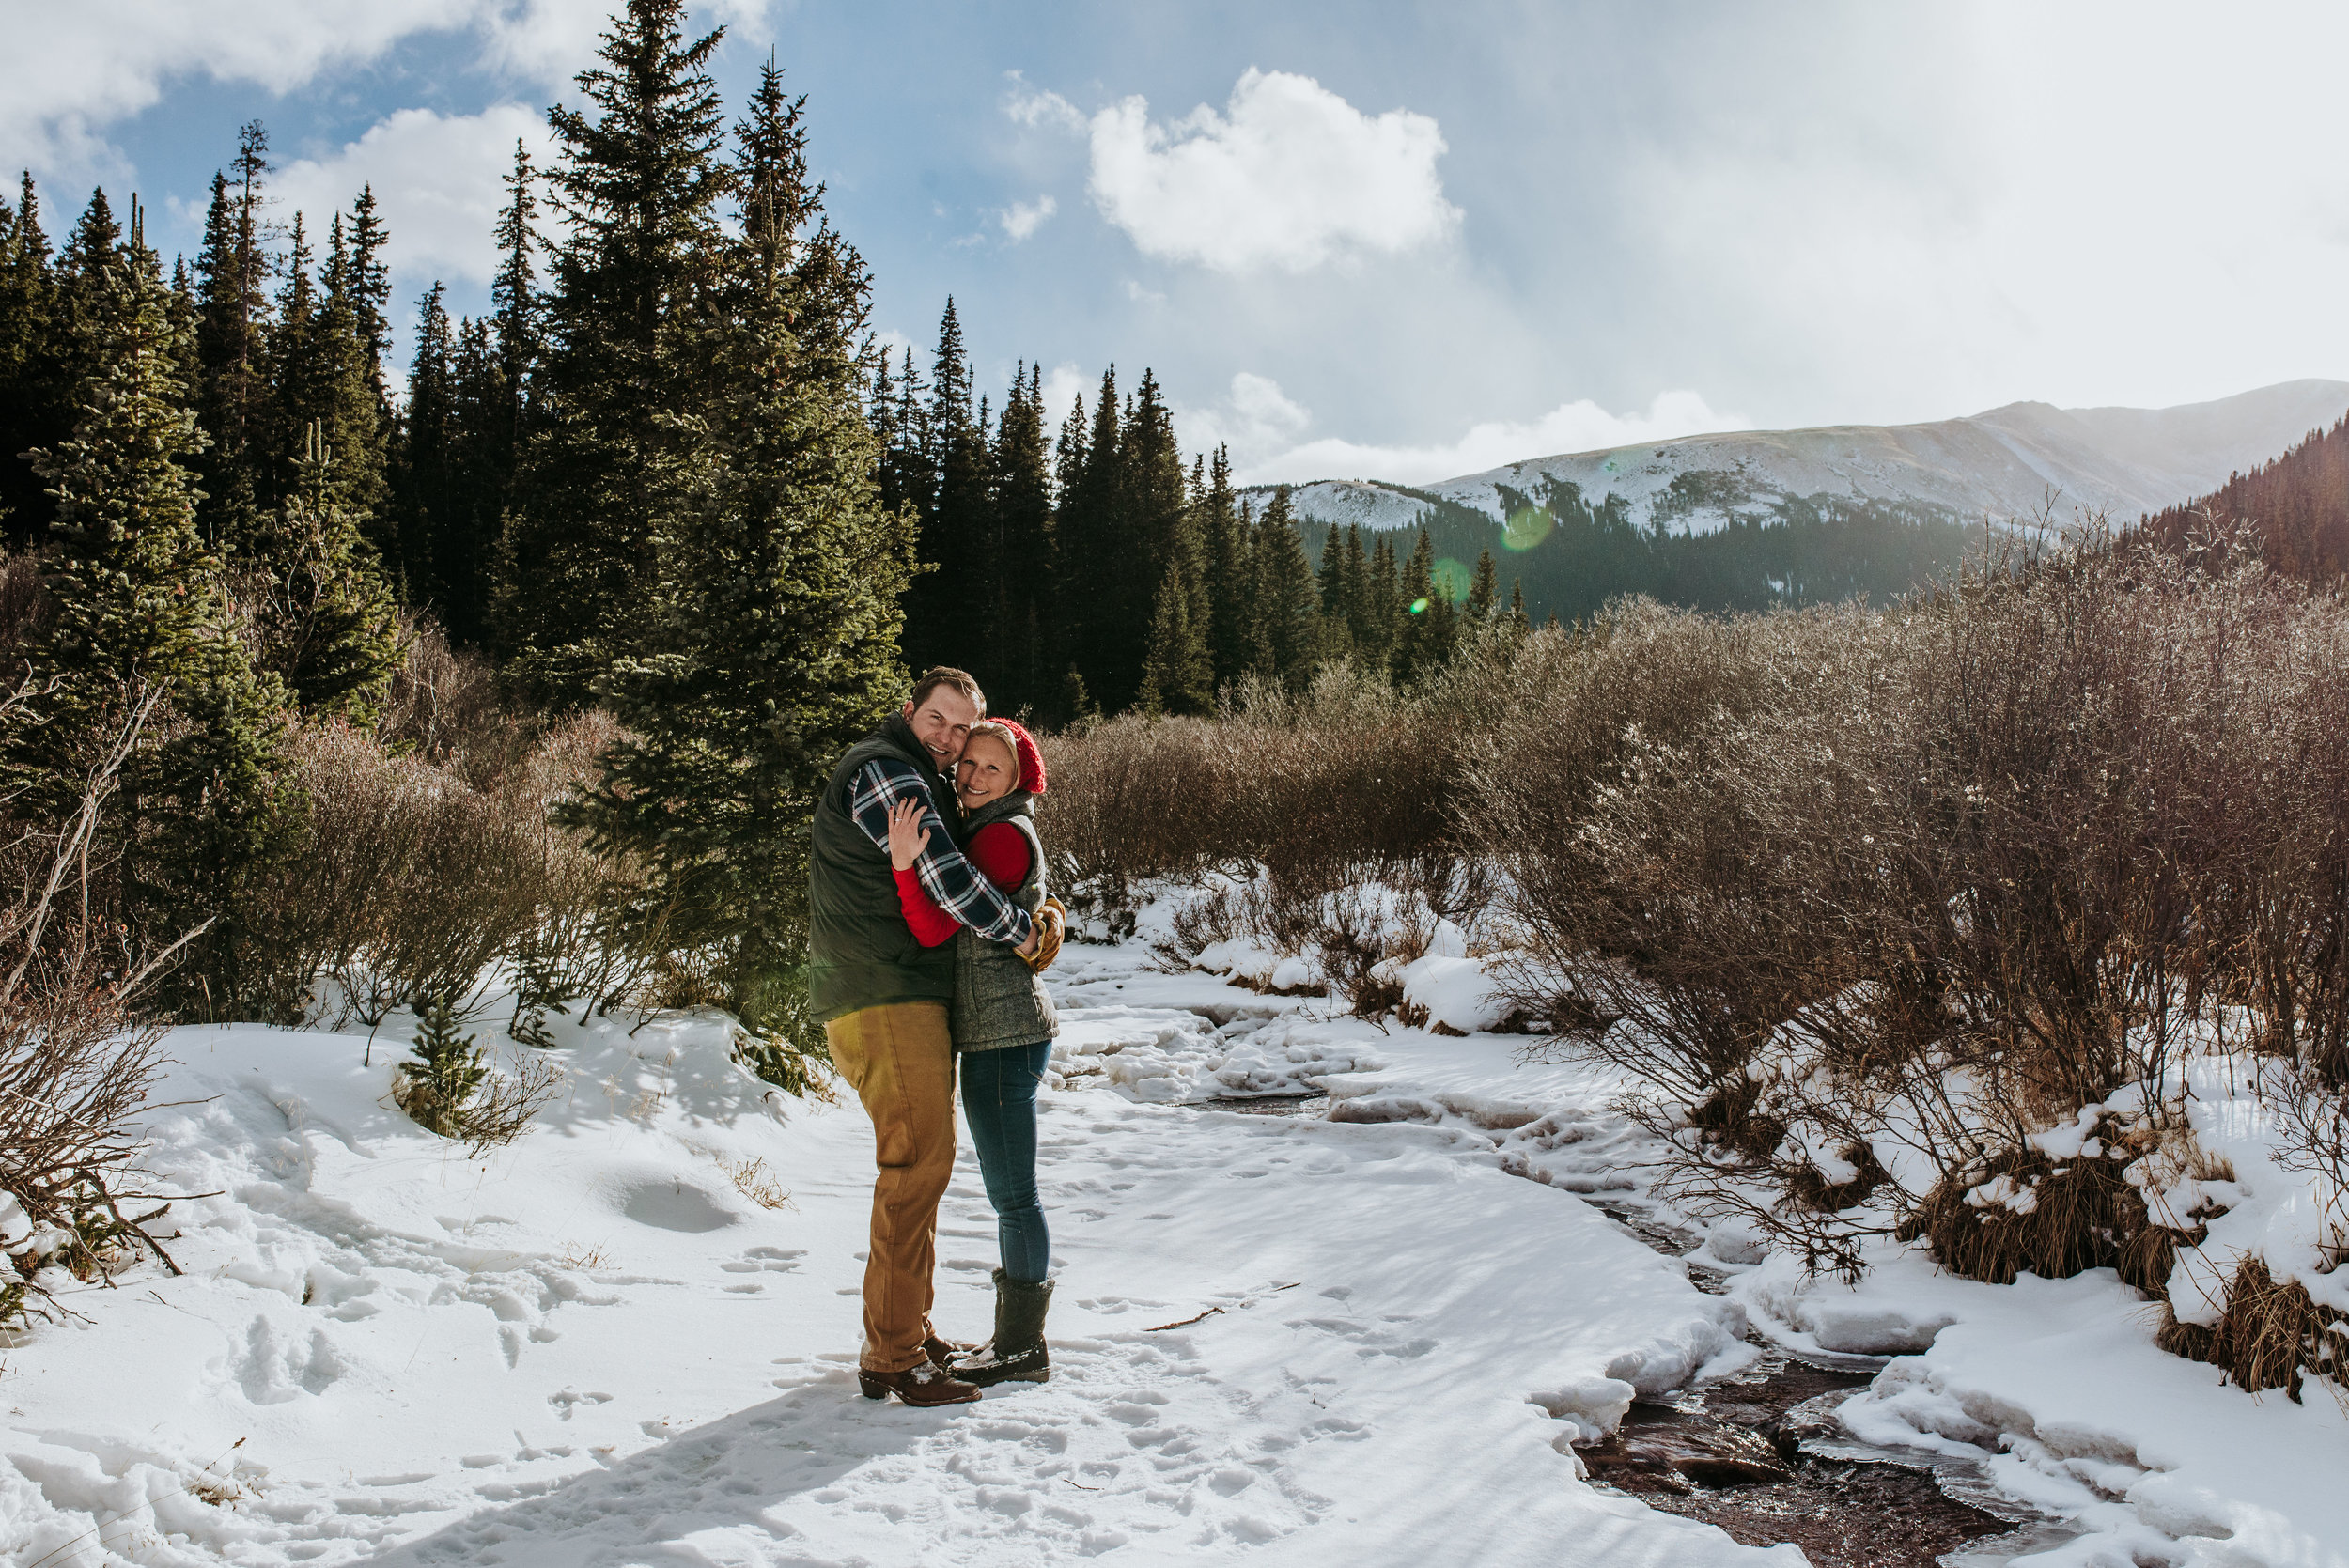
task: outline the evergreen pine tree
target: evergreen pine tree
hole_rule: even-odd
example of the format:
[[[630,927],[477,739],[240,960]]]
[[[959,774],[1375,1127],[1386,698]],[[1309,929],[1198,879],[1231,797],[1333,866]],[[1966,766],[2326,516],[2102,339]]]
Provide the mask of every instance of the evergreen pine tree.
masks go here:
[[[401,657],[396,612],[360,528],[362,516],[350,503],[321,422],[313,422],[306,433],[293,488],[255,546],[267,595],[255,631],[263,668],[282,680],[304,713],[339,716],[362,727],[373,724]]]
[[[450,1000],[443,996],[428,1001],[422,1009],[409,1059],[401,1063],[394,1100],[416,1124],[444,1138],[463,1137],[463,1110],[489,1073],[474,1036],[459,1030]]]
[[[911,518],[879,506],[877,441],[861,400],[869,286],[860,256],[826,222],[806,168],[801,101],[786,99],[770,63],[739,129],[742,238],[717,243],[713,307],[666,342],[664,378],[692,369],[713,391],[678,450],[679,486],[652,536],[658,568],[632,644],[598,686],[628,734],[603,753],[601,776],[570,815],[599,846],[639,859],[646,880],[631,917],[633,937],[705,965],[752,1035],[745,1053],[770,1079],[804,1088],[806,1053],[821,1051],[821,1032],[804,1006],[806,827],[837,754],[883,713],[899,687],[899,601],[912,563]]]
[[[523,390],[541,349],[539,320],[540,310],[535,256],[538,242],[534,226],[537,210],[536,179],[525,141],[517,138],[513,169],[503,179],[509,195],[493,234],[502,260],[491,286],[497,353],[505,385],[515,403],[502,435],[509,455],[520,432],[509,426],[518,415]]]
[[[1293,512],[1287,485],[1278,488],[1256,529],[1257,564],[1255,568],[1258,674],[1296,691],[1309,684],[1319,657],[1320,601],[1314,575]]]
[[[353,202],[349,234],[350,267],[346,294],[365,360],[363,372],[369,390],[381,402],[385,397],[382,364],[391,345],[389,323],[391,294],[388,265],[381,257],[389,238],[378,215],[370,183],[364,183]]]
[[[1050,634],[1054,557],[1051,485],[1043,412],[1040,366],[1021,366],[998,425],[992,460],[1002,602],[988,636],[1001,647],[1001,693],[989,689],[992,706],[1005,713],[1048,707],[1053,695],[1047,674],[1056,667]]]
[[[393,489],[398,536],[406,551],[406,591],[412,601],[432,606],[455,637],[456,604],[472,563],[463,559],[465,504],[457,472],[462,442],[459,425],[455,327],[444,307],[445,290],[438,279],[420,299]]]
[[[1378,632],[1378,618],[1373,599],[1370,565],[1363,552],[1361,525],[1349,524],[1346,532],[1340,575],[1350,659],[1360,667],[1384,669],[1384,649]]]
[[[1523,633],[1530,629],[1530,623],[1525,607],[1521,578],[1513,581],[1512,596],[1507,616],[1508,623],[1514,631]]]
[[[1232,485],[1227,447],[1220,443],[1209,460],[1206,484],[1195,530],[1200,539],[1209,610],[1208,642],[1217,688],[1240,678],[1249,666],[1251,636],[1248,611],[1252,561]]]
[[[1368,577],[1365,615],[1372,628],[1376,657],[1380,667],[1392,673],[1399,655],[1407,600],[1403,595],[1392,539],[1383,535],[1374,544]]]
[[[1393,671],[1396,680],[1408,681],[1438,663],[1432,629],[1439,597],[1434,579],[1434,553],[1428,530],[1422,528],[1415,548],[1400,571],[1400,596],[1403,613],[1395,645]]]
[[[56,444],[70,434],[74,419],[72,393],[75,383],[67,357],[70,341],[46,236],[40,225],[36,185],[28,173],[23,176],[16,207],[0,200],[0,523],[10,545],[23,545],[44,537],[54,505],[25,455],[33,448]]]
[[[1490,624],[1499,609],[1496,567],[1488,546],[1482,551],[1476,567],[1465,607],[1466,619],[1471,624],[1481,626]]]
[[[955,304],[949,297],[941,323],[939,342],[931,365],[931,402],[925,430],[927,437],[928,505],[921,515],[918,558],[923,566],[907,603],[906,652],[912,668],[947,663],[970,670],[990,693],[1002,686],[1003,675],[997,618],[1005,610],[998,522],[995,517],[989,445],[974,407],[972,373]]]
[[[379,356],[388,340],[381,326],[382,267],[356,240],[347,245],[340,214],[333,223],[329,261],[313,335],[316,365],[306,416],[321,426],[334,469],[334,481],[346,505],[366,520],[370,536],[397,579],[405,579],[405,559],[397,536],[397,518],[388,505],[387,472],[388,440],[395,419],[385,395]],[[374,229],[366,243],[378,249],[384,241],[369,211],[354,221],[352,227]],[[300,444],[303,427],[296,426],[288,443],[288,454]],[[287,494],[294,475],[289,471],[274,500]]]
[[[1185,607],[1184,621],[1194,628],[1205,616],[1195,590],[1201,580],[1188,486],[1170,414],[1152,372],[1147,367],[1118,432],[1115,502],[1111,509],[1108,536],[1116,548],[1106,581],[1115,617],[1098,624],[1089,680],[1107,706],[1122,707],[1138,694],[1158,598],[1172,566],[1182,566],[1179,581],[1193,601]]]
[[[1135,682],[1119,689],[1112,667],[1121,632],[1136,635],[1118,625],[1120,582],[1124,572],[1120,426],[1114,365],[1105,372],[1088,427],[1080,398],[1063,430],[1058,456],[1058,502],[1055,512],[1057,622],[1067,664],[1081,674],[1091,699],[1112,712],[1133,699]],[[1135,613],[1149,615],[1147,604]]]
[[[506,357],[494,337],[491,319],[467,318],[458,322],[450,370],[452,414],[449,503],[440,520],[435,557],[443,582],[442,613],[452,637],[465,644],[485,642],[501,520],[514,489],[515,433],[524,417],[522,402],[507,374]]]
[[[1142,679],[1135,705],[1143,713],[1204,714],[1212,708],[1215,691],[1206,639],[1192,617],[1194,597],[1179,555],[1170,562],[1155,604]]]
[[[59,362],[59,370],[69,378],[69,386],[77,387],[97,369],[94,365],[71,356],[70,345],[87,345],[95,339],[96,320],[110,272],[121,264],[122,233],[112,213],[103,188],[96,190],[58,257],[54,272],[58,311],[56,325],[70,351]]]
[[[33,660],[39,691],[7,738],[7,772],[35,811],[64,812],[78,800],[87,768],[118,737],[129,715],[148,699],[159,704],[124,763],[106,825],[131,918],[152,936],[171,940],[210,921],[167,990],[166,1004],[204,1016],[283,1016],[288,1002],[250,961],[239,896],[254,872],[285,848],[297,826],[296,801],[279,787],[282,687],[255,674],[232,628],[215,561],[196,529],[198,492],[184,462],[203,442],[182,375],[188,355],[174,337],[186,329],[140,233],[135,207],[131,240],[101,287],[82,357],[97,368],[82,389],[83,416],[68,441],[36,458],[58,502],[49,582],[56,614]]]
[[[678,446],[698,402],[721,390],[707,368],[672,350],[665,338],[700,316],[710,259],[723,252],[716,213],[735,177],[720,159],[721,106],[707,68],[722,34],[684,40],[685,0],[631,0],[599,42],[599,64],[578,75],[584,108],[553,107],[549,119],[562,148],[550,183],[568,233],[552,253],[552,282],[542,304],[547,349],[533,377],[533,421],[500,553],[498,631],[521,686],[556,704],[581,702],[628,634],[630,618],[649,600],[653,523],[676,506]]]
[[[927,412],[922,400],[926,387],[915,367],[910,347],[904,352],[901,375],[892,380],[888,373],[888,356],[884,349],[876,384],[877,409],[874,417],[884,445],[879,478],[883,509],[891,512],[909,511],[918,518],[927,515],[934,504],[936,476],[930,458]]]
[[[210,442],[199,475],[207,499],[206,534],[214,547],[233,549],[245,539],[264,510],[271,396],[267,349],[269,309],[266,286],[271,268],[263,212],[269,163],[267,132],[257,119],[241,127],[234,179],[216,172],[197,264],[199,309],[195,350],[202,379],[195,397],[199,418]]]
[[[1325,541],[1314,571],[1322,612],[1326,617],[1343,619],[1347,608],[1345,598],[1343,536],[1339,526],[1332,522],[1328,528]]]

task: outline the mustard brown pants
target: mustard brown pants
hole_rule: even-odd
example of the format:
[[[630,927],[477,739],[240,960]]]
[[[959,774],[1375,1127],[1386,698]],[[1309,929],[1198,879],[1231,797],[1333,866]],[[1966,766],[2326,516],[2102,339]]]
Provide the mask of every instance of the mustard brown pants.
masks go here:
[[[955,1060],[944,1002],[906,1002],[862,1009],[826,1024],[833,1063],[859,1096],[875,1127],[877,1169],[863,1290],[863,1369],[885,1374],[922,1364],[933,1297],[937,1210],[951,1178],[955,1157]]]

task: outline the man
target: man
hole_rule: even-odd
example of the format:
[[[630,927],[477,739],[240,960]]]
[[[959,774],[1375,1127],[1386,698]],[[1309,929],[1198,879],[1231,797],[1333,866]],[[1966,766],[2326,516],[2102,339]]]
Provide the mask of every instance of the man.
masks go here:
[[[876,1127],[878,1170],[865,1274],[860,1384],[864,1395],[929,1406],[977,1399],[980,1390],[945,1374],[946,1356],[963,1347],[939,1339],[930,1324],[937,1208],[949,1182],[954,1159],[954,1059],[947,1019],[955,975],[954,946],[922,947],[905,923],[887,848],[889,812],[899,800],[918,799],[929,838],[913,869],[929,897],[982,938],[1016,944],[1024,955],[1059,945],[1057,924],[1039,927],[963,859],[936,807],[937,789],[950,778],[972,725],[985,714],[985,697],[974,678],[961,670],[938,666],[923,675],[901,711],[843,756],[819,800],[812,827],[810,1000],[824,1021],[833,1063],[859,1095]]]

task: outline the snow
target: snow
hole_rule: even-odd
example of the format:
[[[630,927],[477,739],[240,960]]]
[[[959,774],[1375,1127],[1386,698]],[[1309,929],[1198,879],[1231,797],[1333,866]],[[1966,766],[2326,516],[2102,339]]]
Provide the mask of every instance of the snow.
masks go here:
[[[147,1267],[69,1299],[90,1322],[36,1328],[12,1349],[0,1392],[0,1558],[22,1563],[1049,1562],[1096,1557],[1136,1563],[1243,1553],[1265,1561],[1713,1563],[1769,1556],[1580,1483],[1571,1442],[1598,1405],[1535,1399],[1616,1381],[1659,1389],[1737,1350],[1743,1315],[1565,1192],[1503,1172],[1483,1130],[1241,1116],[1152,1100],[1162,1079],[1198,1088],[1219,1069],[1294,1080],[1303,1065],[1375,1079],[1386,1056],[1377,1030],[1194,976],[1148,975],[1136,949],[1076,952],[1063,990],[1072,1040],[1055,1065],[1155,1059],[1168,1073],[1078,1076],[1045,1094],[1043,1175],[1055,1237],[1054,1380],[946,1412],[864,1402],[852,1380],[872,1145],[861,1110],[785,1101],[726,1061],[723,1022],[676,1017],[556,1026],[566,1091],[521,1140],[479,1160],[412,1126],[388,1101],[399,1040],[249,1027],[180,1029],[150,1127],[155,1175],[195,1198],[177,1208],[179,1279]],[[967,1154],[941,1215],[940,1319],[952,1331],[983,1331],[993,1226]],[[1245,1026],[1229,1033],[1170,1017],[1172,992]]]
[[[728,1062],[723,1020],[675,1017],[555,1025],[565,1090],[522,1139],[478,1160],[418,1129],[388,1102],[401,1039],[243,1027],[180,1029],[148,1128],[159,1183],[202,1194],[177,1206],[179,1279],[147,1266],[68,1298],[88,1320],[20,1335],[0,1375],[0,1560],[49,1568],[138,1564],[1056,1563],[1659,1564],[1800,1562],[1587,1484],[1573,1449],[1611,1430],[1630,1403],[1750,1364],[1749,1322],[1799,1347],[1896,1357],[1843,1417],[1852,1439],[1983,1466],[2003,1492],[2075,1518],[2086,1533],[2034,1562],[2265,1565],[2349,1563],[2349,1424],[2329,1396],[2254,1398],[2152,1346],[2149,1310],[2108,1273],[1996,1288],[1940,1277],[1914,1250],[1890,1249],[1859,1288],[1808,1279],[1750,1232],[1717,1224],[1695,1260],[1735,1277],[1729,1296],[1707,1295],[1595,1205],[1672,1221],[1641,1188],[1647,1137],[1612,1109],[1627,1084],[1605,1070],[1539,1061],[1543,1038],[1373,1025],[1327,997],[1273,995],[1166,962],[1143,940],[1069,946],[1050,978],[1066,1027],[1042,1099],[1041,1183],[1054,1234],[1053,1379],[939,1412],[862,1400],[853,1378],[872,1138],[860,1108],[789,1101]],[[949,1334],[984,1334],[994,1230],[967,1143],[941,1217],[939,1323]],[[2172,1201],[2226,1202],[2263,1234],[2296,1237],[2260,1129],[2214,1103],[2235,1175],[2167,1173]],[[1405,969],[1436,1020],[1483,1020],[1478,964],[1445,937]],[[1206,1103],[1326,1092],[1325,1114],[1269,1118]]]
[[[1854,1335],[1850,1347],[1894,1351],[1923,1339],[1929,1347],[1891,1361],[1869,1389],[1841,1411],[1845,1429],[1866,1443],[1930,1448],[1982,1460],[2002,1492],[2071,1516],[2089,1532],[2061,1549],[2029,1560],[2050,1568],[2151,1561],[2198,1568],[2226,1564],[2335,1564],[2349,1560],[2349,1494],[2338,1482],[2349,1454],[2349,1419],[2335,1401],[2313,1389],[2303,1405],[2223,1385],[2216,1369],[2157,1351],[2146,1305],[2106,1269],[2056,1282],[2023,1275],[2011,1286],[1986,1286],[1937,1274],[1920,1254],[1885,1257],[1857,1290],[1826,1281],[1799,1286],[1780,1259],[1740,1282],[1739,1294],[1766,1319],[1790,1306],[1812,1322],[1882,1325],[1876,1336]]]
[[[1902,427],[1839,427],[1715,434],[1581,453],[1535,457],[1414,489],[1370,481],[1328,480],[1294,488],[1291,504],[1303,523],[1390,529],[1415,526],[1431,495],[1505,520],[1504,487],[1539,504],[1551,482],[1572,483],[1594,508],[1610,495],[1625,501],[1635,523],[1703,534],[1724,526],[1733,517],[1767,518],[1794,497],[1908,505],[1966,520],[2030,520],[2052,502],[2059,525],[2102,509],[2123,526],[2150,511],[2208,494],[2235,474],[2269,461],[2310,432],[2338,423],[2349,402],[2349,383],[2310,380],[2281,383],[2214,401],[2158,410],[2110,408],[2062,410],[2042,403],[2015,403],[1965,417]],[[1715,498],[1677,515],[1666,505],[1682,475],[1705,475]]]

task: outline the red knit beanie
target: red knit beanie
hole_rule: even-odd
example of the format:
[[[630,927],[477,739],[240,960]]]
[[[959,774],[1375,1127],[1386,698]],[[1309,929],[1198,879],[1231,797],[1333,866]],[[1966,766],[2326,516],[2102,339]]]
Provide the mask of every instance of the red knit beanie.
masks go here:
[[[1041,795],[1047,791],[1047,772],[1041,753],[1030,733],[1022,725],[1008,720],[992,721],[1010,732],[1015,741],[1019,769],[1018,789],[1028,793]]]

